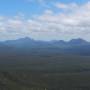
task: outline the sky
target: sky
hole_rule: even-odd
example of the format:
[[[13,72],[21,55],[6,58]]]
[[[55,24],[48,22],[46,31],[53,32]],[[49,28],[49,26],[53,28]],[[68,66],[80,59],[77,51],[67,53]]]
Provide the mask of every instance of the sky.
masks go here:
[[[0,40],[11,40],[25,37],[29,37],[34,39],[37,40],[47,40],[45,41],[52,40],[69,40],[75,38],[80,38],[90,41],[90,0],[0,0]]]

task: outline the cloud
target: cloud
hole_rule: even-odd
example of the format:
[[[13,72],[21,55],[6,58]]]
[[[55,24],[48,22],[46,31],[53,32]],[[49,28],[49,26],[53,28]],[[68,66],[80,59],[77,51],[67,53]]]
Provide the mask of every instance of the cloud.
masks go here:
[[[56,12],[52,9],[46,9],[43,14],[37,16],[32,18],[25,19],[25,17],[22,13],[21,17],[20,15],[18,15],[14,17],[8,18],[0,16],[0,38],[7,39],[12,39],[20,37],[29,36],[34,38],[37,39],[48,40],[57,39],[61,40],[60,39],[68,40],[72,38],[82,38],[90,41],[90,2],[87,2],[87,3],[80,5],[79,5],[75,3],[63,4],[65,3],[55,3],[55,5],[54,5],[57,11],[57,7],[59,9],[58,13],[54,13]],[[63,13],[61,10],[61,9],[65,11]]]
[[[63,4],[65,3],[56,3],[55,5],[57,8],[71,10],[69,9],[74,9],[74,10],[78,8],[80,8],[78,7],[80,6],[75,3]]]
[[[45,0],[26,0],[31,3],[33,2],[37,2],[40,3],[40,4],[45,2]]]

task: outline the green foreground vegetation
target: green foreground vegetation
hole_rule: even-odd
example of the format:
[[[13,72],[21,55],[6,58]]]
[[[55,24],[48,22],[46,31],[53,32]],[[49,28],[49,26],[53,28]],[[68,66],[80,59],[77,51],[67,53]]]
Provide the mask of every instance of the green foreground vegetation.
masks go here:
[[[0,90],[90,90],[90,57],[88,56],[69,56],[52,55],[36,56],[30,55],[32,56],[27,56],[9,57],[10,58],[5,57],[4,57],[2,61],[0,61]],[[7,58],[7,60],[5,59]]]

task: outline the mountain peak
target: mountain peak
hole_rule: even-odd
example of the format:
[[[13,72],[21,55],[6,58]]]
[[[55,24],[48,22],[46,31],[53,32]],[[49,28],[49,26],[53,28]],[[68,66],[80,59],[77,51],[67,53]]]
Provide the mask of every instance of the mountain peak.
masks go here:
[[[24,40],[29,41],[34,39],[27,37],[23,37],[25,38],[21,38],[17,40]]]
[[[79,38],[76,39],[73,39],[68,42],[71,44],[84,44],[89,43],[83,39]]]

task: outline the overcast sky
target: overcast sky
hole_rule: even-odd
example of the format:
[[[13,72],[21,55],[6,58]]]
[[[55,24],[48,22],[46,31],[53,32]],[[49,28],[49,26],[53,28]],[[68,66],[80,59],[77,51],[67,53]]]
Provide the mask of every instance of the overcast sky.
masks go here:
[[[39,40],[69,40],[73,38],[82,38],[86,40],[90,41],[90,0],[0,0],[0,40],[7,40],[20,38],[25,37],[30,37]]]

